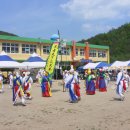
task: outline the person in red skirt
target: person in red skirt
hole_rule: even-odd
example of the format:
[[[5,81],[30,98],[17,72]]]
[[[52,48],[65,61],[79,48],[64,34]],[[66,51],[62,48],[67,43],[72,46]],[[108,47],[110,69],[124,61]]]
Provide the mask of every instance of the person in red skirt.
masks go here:
[[[78,98],[78,100],[81,100],[80,89],[80,80],[78,72],[75,71],[74,74],[74,78],[75,82],[74,85],[74,89],[75,93]]]
[[[97,69],[96,76],[96,86],[95,84],[96,89],[99,89],[99,69]]]

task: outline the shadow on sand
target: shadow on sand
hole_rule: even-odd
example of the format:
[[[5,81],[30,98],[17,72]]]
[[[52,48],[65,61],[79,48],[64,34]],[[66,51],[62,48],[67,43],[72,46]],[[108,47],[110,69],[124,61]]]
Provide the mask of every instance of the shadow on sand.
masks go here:
[[[109,101],[123,101],[119,98],[112,97],[114,98],[113,99]]]

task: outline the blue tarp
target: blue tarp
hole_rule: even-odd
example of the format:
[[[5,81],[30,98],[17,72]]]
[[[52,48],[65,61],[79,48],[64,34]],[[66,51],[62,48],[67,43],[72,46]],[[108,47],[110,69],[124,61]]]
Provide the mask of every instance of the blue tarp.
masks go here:
[[[96,68],[109,67],[111,65],[105,62],[100,62],[96,67]]]
[[[14,61],[12,58],[7,55],[0,55],[0,61]]]
[[[85,63],[91,63],[92,61],[93,60],[85,59],[80,59],[80,62]]]
[[[35,57],[30,57],[24,62],[44,62],[46,61],[41,58],[37,56]]]

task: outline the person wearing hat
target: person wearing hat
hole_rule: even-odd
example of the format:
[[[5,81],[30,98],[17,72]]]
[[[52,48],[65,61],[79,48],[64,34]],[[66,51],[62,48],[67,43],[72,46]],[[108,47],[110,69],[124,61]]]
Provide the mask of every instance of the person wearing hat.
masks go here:
[[[95,81],[94,83],[95,77],[93,73],[92,75],[91,69],[88,69],[86,73],[87,73],[86,84],[86,94],[89,95],[94,95],[95,93]]]
[[[43,70],[40,69],[37,74],[36,77],[37,80],[40,85],[41,85],[42,77]]]
[[[68,76],[67,70],[66,69],[63,73],[63,92],[66,92],[66,88],[64,82],[65,84],[65,80]]]
[[[105,73],[102,68],[99,70],[99,91],[102,92],[106,92],[107,90],[107,88],[105,80]]]
[[[130,75],[129,77],[128,73],[126,69],[124,72],[124,81],[126,88],[127,93],[128,91],[130,80]]]
[[[118,69],[117,80],[116,79],[116,84],[117,88],[116,86],[116,92],[118,96],[119,96],[121,101],[123,101],[125,97],[124,94],[124,88],[125,90],[124,84],[124,80],[125,76],[124,78],[124,72],[120,69]]]
[[[26,72],[25,75],[25,77],[23,79],[23,85],[25,97],[27,99],[32,99],[31,94],[31,90],[33,82],[33,80],[30,76],[30,72]]]
[[[79,73],[76,71],[74,71],[74,78],[75,82],[74,85],[74,89],[75,93],[78,98],[78,101],[81,100],[80,89],[80,80]]]
[[[22,86],[23,81],[22,83],[22,78],[17,70],[17,73],[15,70],[14,74],[13,83],[13,105],[17,105],[17,99],[20,98],[22,103],[22,105],[26,106],[24,105],[26,105],[25,102],[24,94]]]
[[[13,76],[12,72],[9,72],[8,77],[9,75],[9,88],[12,88],[13,86]]]
[[[42,76],[43,74],[41,82],[42,96],[43,97],[51,97],[52,95],[50,85],[48,71],[47,73],[44,69]]]
[[[4,90],[3,81],[3,76],[1,70],[0,73],[0,93],[4,92],[4,91],[3,88]]]
[[[74,86],[75,80],[74,81],[75,77],[74,74],[74,70],[71,66],[71,68],[69,72],[70,74],[69,75],[65,80],[65,84],[66,88],[70,89],[69,90],[70,102],[71,103],[77,103],[78,101],[78,97],[75,92]]]
[[[99,69],[97,69],[96,72],[96,84],[95,85],[96,89],[99,89]]]

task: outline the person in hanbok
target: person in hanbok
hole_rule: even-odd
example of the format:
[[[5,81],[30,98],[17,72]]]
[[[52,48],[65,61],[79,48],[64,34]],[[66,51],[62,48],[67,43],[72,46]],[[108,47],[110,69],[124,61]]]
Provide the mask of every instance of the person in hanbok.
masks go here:
[[[99,89],[99,69],[97,69],[96,74],[96,84],[95,85],[96,89]]]
[[[22,82],[23,84],[22,78],[19,73],[20,72],[14,72],[13,85],[12,92],[13,90],[13,105],[17,105],[18,97],[21,101],[23,106],[24,105],[25,107],[26,104],[25,103],[24,92],[22,86]]]
[[[50,84],[48,74],[44,69],[42,76],[43,74],[41,82],[42,96],[45,97],[51,97],[52,96]]]
[[[74,85],[75,81],[74,78],[75,78],[74,74],[74,70],[72,66],[71,67],[71,68],[69,72],[70,74],[69,75],[65,80],[65,84],[66,88],[70,89],[69,90],[69,92],[70,100],[69,98],[70,102],[71,103],[77,103],[78,101],[78,97],[75,92]]]
[[[0,73],[0,93],[4,92],[4,88],[3,81],[3,76],[1,70]]]
[[[26,72],[25,75],[25,77],[23,79],[23,85],[25,97],[27,99],[32,99],[31,92],[33,81],[33,80],[30,76],[30,72]]]
[[[105,71],[105,82],[107,87],[108,87],[110,79],[110,77],[108,71]]]
[[[75,71],[74,74],[74,81],[75,79],[74,85],[74,89],[75,93],[78,98],[78,100],[81,100],[80,87],[80,79],[79,75],[77,71]]]
[[[94,75],[91,71],[91,69],[88,69],[87,72],[86,85],[86,94],[89,95],[94,95],[95,93],[95,81],[94,83],[95,77]]]
[[[124,83],[124,75],[123,70],[121,71],[122,70],[118,70],[117,78],[116,83],[117,88],[116,86],[116,92],[118,96],[119,96],[121,101],[123,101],[125,97],[124,94],[124,88],[125,90]]]
[[[12,88],[13,86],[13,76],[12,72],[9,72],[9,76],[8,74],[9,78],[9,88]]]
[[[66,69],[63,73],[63,92],[66,92],[67,88],[66,88],[64,83],[66,78],[68,77],[68,73]]]
[[[37,80],[41,87],[42,78],[43,74],[42,76],[43,70],[40,69],[38,72],[38,75],[37,73],[36,78]]]
[[[126,88],[127,93],[128,92],[130,81],[130,76],[129,76],[127,71],[128,70],[124,71],[124,80]]]
[[[105,74],[102,68],[101,70],[100,68],[99,73],[99,91],[102,92],[106,92],[107,90],[107,88],[105,80]]]

